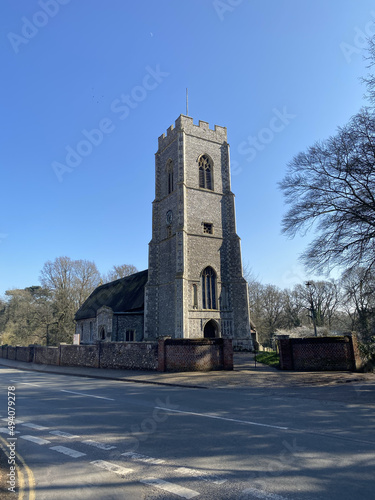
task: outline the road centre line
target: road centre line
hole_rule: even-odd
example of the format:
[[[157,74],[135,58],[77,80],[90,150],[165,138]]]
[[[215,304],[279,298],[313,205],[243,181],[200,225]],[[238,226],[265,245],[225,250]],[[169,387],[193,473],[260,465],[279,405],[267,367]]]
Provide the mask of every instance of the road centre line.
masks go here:
[[[10,435],[10,431],[9,428],[4,427],[0,427],[0,433]],[[15,433],[15,434],[19,434],[21,432],[17,431],[11,431]]]
[[[48,444],[52,443],[50,441],[45,439],[34,436],[28,435],[23,435],[19,438],[41,445]]]
[[[54,447],[50,447],[50,449],[69,456],[73,458],[77,458],[87,455],[84,453],[82,453],[67,447],[61,446],[56,446]]]
[[[145,484],[151,486],[164,490],[186,499],[190,499],[200,495],[199,493],[193,490],[183,487],[177,485],[160,479],[154,478],[150,478],[139,481]]]
[[[158,459],[141,454],[140,454],[133,452],[125,452],[127,453],[122,453],[121,456],[124,456],[133,460],[152,464],[153,465],[158,465],[165,462],[166,461],[162,459]]]
[[[73,439],[74,438],[78,439],[81,436],[71,434],[63,431],[55,430],[56,431],[51,431],[49,432],[50,434],[55,435],[60,437],[64,437],[69,439]]]
[[[166,408],[159,407],[155,407],[155,409],[160,409],[165,411],[170,412],[185,414],[192,415],[209,418],[239,423],[250,425],[259,426],[277,429],[282,430],[289,430],[288,427],[277,426],[273,425],[254,422],[241,420],[222,417],[216,415],[200,413],[185,411]]]
[[[89,463],[98,467],[117,474],[122,476],[133,472],[133,469],[128,469],[123,467],[116,464],[101,460],[96,460]]]
[[[109,450],[114,449],[117,447],[115,446],[109,445],[92,440],[84,440],[80,442],[103,450]]]
[[[23,424],[24,422],[25,421],[18,419],[14,419],[16,420],[12,421],[12,424],[14,421],[14,424]],[[4,418],[1,420],[8,422],[8,417]]]
[[[42,426],[37,424],[29,423],[23,423],[22,426],[28,427],[35,430],[47,430],[50,428],[48,427]]]
[[[175,472],[187,475],[189,475],[195,478],[195,479],[199,479],[217,484],[222,484],[226,482],[228,480],[221,478],[221,477],[214,474],[211,475],[210,472],[198,470],[186,467],[180,467],[176,469],[175,468]]]
[[[248,488],[242,491],[243,494],[250,494],[255,497],[262,500],[287,500],[286,498],[276,494],[264,491],[259,490],[255,488]]]
[[[106,400],[115,401],[115,399],[99,396],[92,395],[78,392],[71,391],[65,390],[59,390],[62,392],[69,393],[82,396],[95,398],[102,399]]]
[[[13,382],[18,384],[27,385],[39,387],[41,387],[40,385],[31,383],[20,382],[16,380],[10,380],[10,382]]]

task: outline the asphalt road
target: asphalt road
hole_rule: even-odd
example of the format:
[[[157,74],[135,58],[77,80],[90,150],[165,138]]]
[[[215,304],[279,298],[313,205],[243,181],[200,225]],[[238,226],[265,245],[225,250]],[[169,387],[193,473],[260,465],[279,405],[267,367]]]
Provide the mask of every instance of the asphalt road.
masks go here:
[[[346,500],[375,498],[374,478],[375,464],[375,401],[362,401],[355,386],[290,389],[281,391],[258,388],[199,389],[141,384],[62,375],[20,371],[0,366],[0,435],[3,446],[10,442],[7,430],[7,407],[8,387],[14,386],[16,395],[16,440],[17,462],[22,464],[21,491],[28,500],[93,500],[142,499],[153,500],[191,498],[214,500],[234,499],[293,500]]]

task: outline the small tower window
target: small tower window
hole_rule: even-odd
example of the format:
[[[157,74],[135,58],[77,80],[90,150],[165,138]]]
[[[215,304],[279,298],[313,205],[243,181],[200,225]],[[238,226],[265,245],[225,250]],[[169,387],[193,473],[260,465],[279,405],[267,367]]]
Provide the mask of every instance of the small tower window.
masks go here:
[[[174,189],[173,162],[170,158],[167,163],[167,168],[166,166],[167,174],[167,181],[168,185],[167,186],[168,194],[172,193]]]
[[[203,233],[206,234],[213,234],[213,224],[211,223],[203,223]]]
[[[212,162],[208,155],[202,155],[199,160],[199,187],[206,189],[213,190],[212,173]]]
[[[203,309],[216,309],[216,274],[212,267],[208,266],[209,267],[205,268],[202,274],[202,305]]]

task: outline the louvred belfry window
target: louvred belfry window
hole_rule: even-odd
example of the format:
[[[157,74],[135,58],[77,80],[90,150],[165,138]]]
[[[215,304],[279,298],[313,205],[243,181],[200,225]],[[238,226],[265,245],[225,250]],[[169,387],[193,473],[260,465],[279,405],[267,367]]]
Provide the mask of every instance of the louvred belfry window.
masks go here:
[[[212,162],[210,158],[206,155],[202,155],[199,160],[199,187],[206,189],[213,190],[212,173]]]

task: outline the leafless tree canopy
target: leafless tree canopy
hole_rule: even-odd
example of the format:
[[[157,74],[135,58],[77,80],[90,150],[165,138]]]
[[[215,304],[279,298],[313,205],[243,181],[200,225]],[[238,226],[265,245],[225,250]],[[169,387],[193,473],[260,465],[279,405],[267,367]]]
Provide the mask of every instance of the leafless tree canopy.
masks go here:
[[[354,116],[346,126],[339,129],[336,135],[321,143],[317,143],[306,151],[297,155],[289,164],[287,173],[280,186],[290,208],[283,218],[282,225],[283,232],[292,238],[298,233],[304,233],[314,227],[316,236],[302,256],[304,262],[308,269],[319,272],[328,271],[337,266],[348,268],[360,265],[366,269],[371,269],[375,262],[375,118],[371,111],[364,109]]]
[[[114,265],[112,269],[106,274],[103,275],[102,279],[104,283],[110,282],[120,278],[122,278],[126,277],[138,272],[138,270],[134,265],[128,264],[124,264],[122,265]]]
[[[74,320],[75,313],[95,288],[104,281],[99,272],[94,262],[86,260],[73,260],[68,257],[64,256],[45,263],[40,274],[40,281],[44,287],[34,286],[23,289],[7,290],[4,298],[0,298],[0,340],[11,345],[37,343],[56,345],[60,342],[72,342],[75,327]],[[121,266],[114,266],[110,273],[108,281],[123,277],[138,272],[134,265],[123,265]]]

